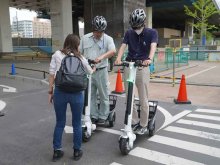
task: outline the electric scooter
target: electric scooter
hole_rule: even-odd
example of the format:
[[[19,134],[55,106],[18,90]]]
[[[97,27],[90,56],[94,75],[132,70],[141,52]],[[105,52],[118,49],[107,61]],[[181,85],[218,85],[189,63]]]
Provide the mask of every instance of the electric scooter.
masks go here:
[[[83,131],[82,135],[82,139],[84,142],[88,142],[90,140],[92,133],[92,132],[96,130],[96,124],[93,124],[90,117],[91,103],[91,75],[89,75],[87,76],[88,80],[88,86],[86,90],[85,91],[85,97],[83,113],[82,126],[82,131]],[[116,117],[115,108],[117,100],[117,96],[113,95],[109,95],[109,107],[110,111],[107,119],[104,126],[106,126],[113,127],[115,123]],[[92,60],[89,59],[88,61],[91,66],[93,67],[96,63]],[[100,98],[98,95],[97,100],[98,109],[100,109]]]
[[[127,83],[128,83],[127,104],[126,104],[125,119],[124,119],[125,128],[124,129],[122,129],[122,135],[119,137],[119,148],[120,148],[120,150],[123,155],[127,155],[131,150],[133,148],[134,141],[136,140],[136,134],[133,132],[133,130],[132,130],[132,113],[133,113],[133,105],[134,105],[134,103],[136,104],[137,107],[138,107],[138,112],[140,112],[140,105],[138,100],[136,102],[134,102],[134,86],[135,86],[136,72],[137,71],[138,67],[147,67],[147,65],[144,65],[142,64],[142,61],[139,60],[134,62],[126,62],[125,60],[121,65],[116,65],[116,66],[124,66],[124,67],[129,67],[129,78],[127,79]],[[148,124],[148,129],[149,129],[149,136],[153,136],[155,132],[155,115],[156,115],[156,109],[157,109],[157,101],[154,101],[153,102],[152,101],[150,103],[151,106],[149,107],[149,124]],[[140,113],[139,113],[139,116],[140,116]]]
[[[88,86],[86,90],[85,91],[84,105],[83,109],[82,124],[82,139],[84,142],[88,142],[90,140],[92,133],[96,128],[96,125],[92,123],[90,116],[91,99],[91,75],[87,75],[88,81]],[[89,63],[91,67],[94,67],[95,63],[93,60],[88,60],[88,64]]]

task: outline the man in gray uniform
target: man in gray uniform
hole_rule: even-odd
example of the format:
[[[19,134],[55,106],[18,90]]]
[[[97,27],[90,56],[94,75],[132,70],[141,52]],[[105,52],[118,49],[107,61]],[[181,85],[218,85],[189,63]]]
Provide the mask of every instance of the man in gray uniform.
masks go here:
[[[87,34],[82,37],[80,44],[80,50],[83,55],[88,59],[93,60],[97,63],[96,65],[96,72],[92,74],[91,95],[91,116],[92,122],[101,125],[105,124],[105,122],[109,114],[109,95],[108,97],[109,91],[108,68],[108,58],[113,57],[116,52],[115,44],[114,43],[113,38],[104,33],[105,30],[107,26],[107,22],[103,16],[97,16],[93,18],[92,24],[93,32]],[[97,91],[100,97],[100,110],[98,110],[97,103]]]

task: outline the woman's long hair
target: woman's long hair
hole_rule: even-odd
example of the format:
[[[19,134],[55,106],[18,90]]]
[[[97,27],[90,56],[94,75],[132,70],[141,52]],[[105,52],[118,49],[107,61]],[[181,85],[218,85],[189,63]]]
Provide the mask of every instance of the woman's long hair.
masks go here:
[[[64,53],[64,54],[68,54],[73,53],[75,56],[80,57],[81,57],[81,55],[78,49],[80,42],[80,40],[78,36],[74,34],[69,34],[66,38],[64,42],[63,49],[60,51]]]

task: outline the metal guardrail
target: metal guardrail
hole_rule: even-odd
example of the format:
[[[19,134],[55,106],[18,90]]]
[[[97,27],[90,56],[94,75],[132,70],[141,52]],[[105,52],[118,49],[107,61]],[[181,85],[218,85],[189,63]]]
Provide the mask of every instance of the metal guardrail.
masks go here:
[[[151,79],[155,78],[168,79],[173,79],[171,80],[175,79],[180,80],[182,79],[178,77],[166,76],[161,76],[151,75],[150,77]]]
[[[176,52],[188,52],[186,53],[190,52],[188,53],[193,52],[213,52],[220,53],[220,50],[193,50],[185,51],[187,50],[181,51],[177,50]]]
[[[49,72],[41,70],[33,69],[26,68],[20,67],[16,67],[14,68],[20,69],[33,71],[40,72],[44,73],[43,74],[44,80],[46,78],[46,74],[49,74]]]
[[[177,71],[175,69],[183,66],[187,66],[189,60],[200,60],[215,61],[216,59],[219,60],[220,58],[220,50],[207,50],[209,49],[203,50],[193,50],[189,48],[185,50],[184,48],[176,49],[170,48],[166,48],[163,50],[157,50],[155,53],[155,54],[152,65],[151,64],[150,69],[151,73],[156,73],[167,70],[171,69],[172,71],[172,76],[168,77],[163,75],[161,76],[155,76],[151,75],[151,79],[156,78],[167,79],[171,79],[172,81],[173,87],[175,84],[175,80],[181,78],[176,78],[175,75]],[[128,52],[126,51],[123,56],[121,60],[125,60],[126,57]]]

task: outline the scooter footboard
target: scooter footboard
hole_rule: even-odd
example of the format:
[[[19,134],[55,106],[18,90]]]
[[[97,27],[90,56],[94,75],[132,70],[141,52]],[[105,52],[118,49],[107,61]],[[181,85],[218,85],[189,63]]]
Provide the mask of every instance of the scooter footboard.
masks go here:
[[[111,112],[114,108],[115,109],[117,101],[117,96],[115,95],[109,95],[109,99],[110,109]]]

